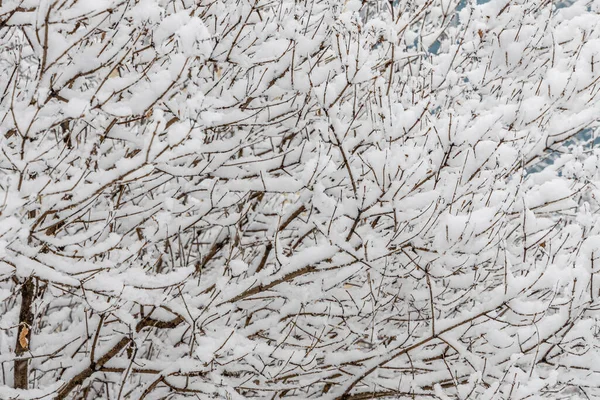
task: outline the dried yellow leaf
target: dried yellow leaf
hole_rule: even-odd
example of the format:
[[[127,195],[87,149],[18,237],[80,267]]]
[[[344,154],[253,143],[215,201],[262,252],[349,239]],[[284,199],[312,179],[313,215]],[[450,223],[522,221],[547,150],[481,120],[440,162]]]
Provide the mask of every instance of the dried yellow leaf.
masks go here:
[[[29,332],[28,326],[24,325],[19,334],[19,343],[22,348],[26,350],[28,349],[28,340],[27,336]]]

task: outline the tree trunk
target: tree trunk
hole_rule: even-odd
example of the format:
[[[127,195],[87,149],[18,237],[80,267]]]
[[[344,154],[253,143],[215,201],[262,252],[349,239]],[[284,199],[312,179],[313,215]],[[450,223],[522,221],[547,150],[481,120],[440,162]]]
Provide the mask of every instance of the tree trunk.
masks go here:
[[[24,283],[21,289],[21,296],[22,298],[19,319],[18,333],[16,341],[15,353],[17,357],[14,363],[14,389],[28,389],[28,379],[29,375],[28,366],[28,359],[20,359],[29,349],[29,343],[31,335],[31,329],[33,321],[32,302],[33,304],[35,285],[32,277],[29,277]]]

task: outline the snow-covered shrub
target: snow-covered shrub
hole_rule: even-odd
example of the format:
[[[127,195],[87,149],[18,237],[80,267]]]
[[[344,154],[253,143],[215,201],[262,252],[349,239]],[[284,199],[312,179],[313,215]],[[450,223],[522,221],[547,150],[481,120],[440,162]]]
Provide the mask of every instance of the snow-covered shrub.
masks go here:
[[[597,367],[598,347],[600,222],[599,157],[594,140],[600,114],[600,7],[598,1],[574,1],[562,8],[537,0],[493,0],[483,4],[453,0],[277,0],[61,0],[2,0],[0,6],[0,398],[28,399],[261,399],[482,398],[592,398],[600,396]],[[584,145],[568,141],[584,129],[595,134]],[[555,161],[534,174],[532,167],[551,152]]]

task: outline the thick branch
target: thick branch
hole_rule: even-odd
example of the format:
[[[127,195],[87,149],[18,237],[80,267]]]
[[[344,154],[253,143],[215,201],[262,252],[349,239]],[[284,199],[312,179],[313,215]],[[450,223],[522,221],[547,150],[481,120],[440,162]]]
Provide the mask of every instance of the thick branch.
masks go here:
[[[28,364],[29,360],[20,357],[29,350],[33,320],[32,304],[35,296],[35,286],[33,281],[33,277],[29,277],[22,286],[21,291],[21,305],[19,317],[18,334],[16,340],[15,353],[17,357],[14,362],[14,388],[19,389],[28,389],[28,381],[29,373]]]
[[[127,335],[120,340],[111,348],[107,351],[96,361],[92,361],[88,367],[74,377],[61,388],[56,395],[55,400],[61,400],[66,398],[72,390],[80,385],[95,372],[102,369],[104,365],[118,354],[129,345],[132,339]],[[162,329],[169,329],[178,326],[184,319],[180,316],[179,316],[170,321],[161,321],[150,318],[146,318],[139,322],[136,327],[136,333],[147,327],[152,327]]]

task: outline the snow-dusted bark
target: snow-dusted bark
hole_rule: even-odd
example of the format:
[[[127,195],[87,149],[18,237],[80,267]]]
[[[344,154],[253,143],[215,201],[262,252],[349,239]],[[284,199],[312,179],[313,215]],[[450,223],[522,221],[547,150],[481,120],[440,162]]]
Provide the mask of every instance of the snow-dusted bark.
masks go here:
[[[586,143],[570,140],[582,131],[597,132],[600,112],[600,5],[593,1],[576,1],[563,8],[533,0],[495,0],[481,4],[451,0],[349,1],[113,0],[91,1],[3,0],[0,4],[0,390],[10,398],[103,399],[220,398],[240,399],[501,398],[598,398],[598,337],[600,225],[599,157],[594,133]],[[539,172],[534,168],[552,152],[554,161]]]

